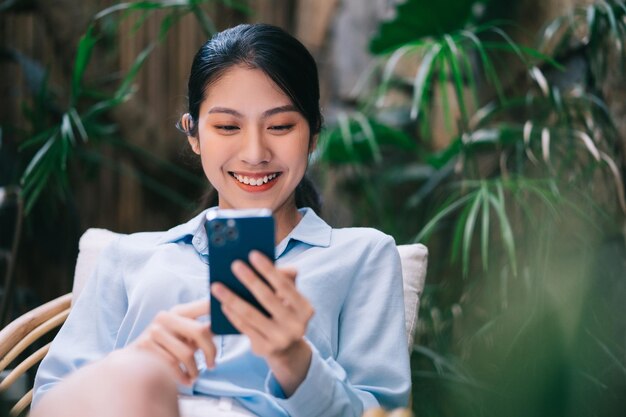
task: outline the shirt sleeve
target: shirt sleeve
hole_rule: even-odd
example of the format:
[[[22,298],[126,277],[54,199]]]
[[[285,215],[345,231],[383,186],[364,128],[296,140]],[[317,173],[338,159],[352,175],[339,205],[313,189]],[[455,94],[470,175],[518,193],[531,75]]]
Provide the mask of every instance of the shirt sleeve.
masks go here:
[[[52,343],[48,352],[38,369],[34,386],[33,404],[37,403],[44,394],[69,374],[88,363],[103,357],[114,349],[116,336],[128,305],[123,283],[122,263],[119,254],[119,238],[103,249],[93,275],[89,278],[83,290],[73,306],[67,319]]]
[[[405,322],[400,260],[395,243],[391,237],[385,235],[372,249],[363,253],[361,266],[356,271],[349,295],[345,300],[339,320],[339,344],[336,358],[323,358],[314,346],[311,363],[306,378],[289,398],[285,398],[280,386],[271,372],[268,378],[266,388],[270,394],[276,397],[276,401],[293,417],[306,417],[361,416],[364,410],[378,406],[388,409],[407,406],[411,382]]]

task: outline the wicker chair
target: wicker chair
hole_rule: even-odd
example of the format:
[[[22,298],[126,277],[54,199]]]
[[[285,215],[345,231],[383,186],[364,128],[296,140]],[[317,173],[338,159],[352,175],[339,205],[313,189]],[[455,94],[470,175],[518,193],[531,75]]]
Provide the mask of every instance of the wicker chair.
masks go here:
[[[72,297],[77,297],[94,268],[101,250],[119,234],[103,229],[88,229],[81,238],[74,279],[73,292],[53,300],[25,314],[12,322],[0,331],[0,371],[4,371],[10,364],[14,366],[0,383],[0,393],[4,392],[29,370],[39,364],[48,351],[49,343],[41,347],[18,363],[14,363],[18,357],[44,336],[60,327],[67,317],[71,308]],[[416,328],[419,300],[424,284],[428,253],[426,247],[420,244],[398,246],[402,262],[406,316],[407,320],[406,325],[409,346],[412,346]],[[403,417],[412,415],[409,410],[395,410],[388,414],[381,408],[367,411],[364,417]],[[14,416],[20,415],[30,405],[32,398],[32,388],[16,402],[10,413]]]

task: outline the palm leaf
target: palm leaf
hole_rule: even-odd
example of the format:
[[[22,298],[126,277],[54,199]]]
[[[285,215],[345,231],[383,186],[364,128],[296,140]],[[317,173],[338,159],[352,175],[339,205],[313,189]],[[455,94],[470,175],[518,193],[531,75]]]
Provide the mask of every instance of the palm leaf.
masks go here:
[[[414,242],[421,242],[430,235],[430,234],[439,224],[443,219],[465,204],[469,200],[472,198],[472,195],[466,195],[461,197],[455,201],[449,204],[445,205],[442,209],[438,210],[436,215],[431,218],[431,219],[422,229],[412,240]]]
[[[469,31],[461,31],[460,35],[464,37],[474,44],[481,60],[481,61],[486,78],[493,86],[500,101],[504,103],[505,99],[502,87],[497,74],[486,51],[484,44],[475,34]]]
[[[481,203],[482,210],[481,227],[481,258],[483,266],[483,270],[486,271],[488,268],[489,234],[490,222],[488,198],[488,189],[484,185],[481,189],[481,195],[482,205]]]
[[[98,38],[94,33],[94,29],[93,25],[89,25],[87,31],[80,39],[76,55],[76,60],[73,69],[72,78],[71,101],[71,105],[74,106],[82,91],[81,85],[83,76],[90,59],[94,47],[97,42]]]
[[[462,264],[463,277],[467,277],[469,273],[469,266],[471,243],[478,212],[481,205],[487,205],[488,203],[483,200],[483,193],[481,192],[484,187],[483,185],[478,191],[472,204],[465,225],[463,235]]]
[[[413,120],[417,119],[425,92],[430,90],[430,77],[433,71],[436,59],[441,51],[442,45],[438,43],[432,43],[425,54],[414,79],[413,90],[414,91],[410,113],[410,115]]]
[[[496,186],[498,193],[497,197],[492,194],[489,195],[489,200],[497,215],[498,216],[500,229],[502,240],[510,261],[512,270],[514,275],[517,275],[517,263],[514,237],[504,205],[504,197],[501,184],[497,184]]]

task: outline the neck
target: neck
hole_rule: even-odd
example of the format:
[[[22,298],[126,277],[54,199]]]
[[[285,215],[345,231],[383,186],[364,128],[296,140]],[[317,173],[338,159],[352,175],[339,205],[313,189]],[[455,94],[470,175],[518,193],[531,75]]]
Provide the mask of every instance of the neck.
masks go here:
[[[280,207],[273,212],[275,223],[275,241],[277,245],[280,242],[289,234],[302,218],[302,214],[297,209],[293,200],[290,204],[286,204],[282,207]]]

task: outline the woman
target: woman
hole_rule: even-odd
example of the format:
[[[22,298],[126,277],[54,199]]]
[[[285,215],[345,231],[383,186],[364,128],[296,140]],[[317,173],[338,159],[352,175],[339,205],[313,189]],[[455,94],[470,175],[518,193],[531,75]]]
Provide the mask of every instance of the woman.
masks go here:
[[[294,416],[359,416],[367,408],[379,406],[391,408],[407,405],[410,378],[403,312],[402,285],[399,258],[392,238],[377,231],[363,228],[332,229],[307,206],[319,201],[304,176],[310,154],[315,148],[321,125],[317,71],[314,60],[302,44],[279,28],[261,24],[238,26],[214,35],[195,55],[188,84],[189,110],[179,122],[193,151],[200,156],[204,172],[217,193],[219,208],[271,208],[276,226],[275,265],[259,253],[250,253],[250,263],[269,285],[242,262],[232,263],[233,272],[272,315],[264,316],[220,284],[211,285],[210,294],[221,301],[225,314],[242,335],[213,336],[208,323],[207,240],[203,225],[206,212],[166,232],[133,234],[122,238],[104,251],[101,261],[41,365],[35,383],[34,412],[49,415],[72,392],[81,392],[79,406],[100,414],[113,394],[125,413],[136,416],[157,405],[155,413],[177,415],[173,381],[178,382],[180,413],[191,415],[200,398],[203,410],[228,410],[225,415]],[[86,364],[90,364],[56,387],[56,383]],[[90,387],[90,381],[97,381],[101,388]]]

